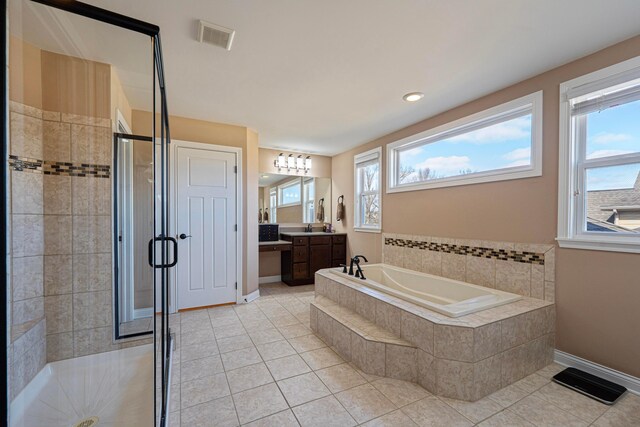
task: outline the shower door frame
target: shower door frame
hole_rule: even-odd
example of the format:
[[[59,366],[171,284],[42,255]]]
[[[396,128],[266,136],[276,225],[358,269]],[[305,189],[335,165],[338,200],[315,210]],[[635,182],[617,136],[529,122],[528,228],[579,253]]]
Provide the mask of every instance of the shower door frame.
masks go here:
[[[171,350],[173,345],[169,321],[168,277],[170,265],[168,261],[169,249],[168,225],[169,211],[168,173],[170,136],[163,61],[159,26],[74,0],[30,0],[40,4],[149,36],[153,46],[153,118],[152,137],[154,141],[160,140],[160,159],[156,160],[154,151],[154,162],[159,160],[161,174],[160,179],[154,174],[154,194],[161,193],[160,225],[155,221],[154,232],[160,232],[154,239],[161,242],[160,251],[153,245],[153,259],[148,260],[155,268],[160,270],[161,307],[156,307],[158,283],[154,281],[154,310],[162,312],[160,326],[154,317],[154,352],[156,352],[160,338],[161,356],[159,361],[154,355],[154,365],[159,362],[161,367],[161,407],[157,409],[158,399],[155,395],[157,388],[155,372],[158,366],[154,367],[154,424],[164,427],[167,423],[171,360]],[[8,84],[7,65],[8,39],[7,35],[9,30],[6,0],[0,0],[3,22],[6,24],[1,36],[3,65],[0,114],[2,122],[2,136],[0,141],[3,157],[0,167],[0,198],[0,220],[3,224],[5,231],[8,230],[7,195],[8,124]],[[4,331],[0,338],[0,386],[0,390],[5,390],[5,398],[0,400],[0,425],[7,425],[9,420],[8,365],[8,340],[7,331],[8,319],[7,294],[5,289],[0,298],[2,314],[0,324]],[[0,238],[0,250],[4,258],[0,267],[0,276],[7,280],[8,244],[6,235]],[[156,93],[159,89],[160,95],[160,136],[156,138]]]
[[[140,141],[152,143],[152,151],[154,147],[152,137],[132,134],[120,133],[118,132],[113,134],[113,159],[114,163],[113,174],[114,178],[113,183],[113,204],[114,220],[113,235],[114,243],[113,247],[114,253],[113,285],[114,295],[114,317],[115,339],[124,339],[138,337],[153,334],[153,329],[134,333],[122,334],[120,329],[121,317],[121,300],[125,298],[130,298],[133,305],[133,295],[125,296],[120,287],[124,281],[124,277],[121,282],[122,264],[120,261],[121,252],[119,243],[123,243],[119,221],[119,174],[119,168],[124,167],[119,162],[119,158],[120,150],[119,146],[122,139],[133,141]],[[152,319],[156,314],[152,313]],[[155,300],[153,305],[155,309]]]
[[[6,231],[8,223],[7,208],[8,208],[7,189],[8,131],[8,93],[7,54],[8,50],[7,41],[8,26],[7,21],[7,0],[0,0],[0,8],[2,8],[2,20],[5,25],[5,31],[0,31],[0,40],[2,48],[0,55],[2,59],[2,82],[0,92],[2,99],[0,107],[0,113],[2,124],[2,135],[0,139],[0,148],[2,152],[2,160],[0,164],[0,219]],[[3,289],[0,293],[0,304],[1,308],[0,323],[3,333],[0,334],[0,390],[4,390],[5,398],[0,399],[0,425],[8,425],[9,392],[8,387],[8,328],[8,308],[7,289]],[[8,247],[7,243],[8,237],[6,233],[0,240],[0,252],[3,258],[0,264],[0,277],[3,283],[9,283],[7,279]]]

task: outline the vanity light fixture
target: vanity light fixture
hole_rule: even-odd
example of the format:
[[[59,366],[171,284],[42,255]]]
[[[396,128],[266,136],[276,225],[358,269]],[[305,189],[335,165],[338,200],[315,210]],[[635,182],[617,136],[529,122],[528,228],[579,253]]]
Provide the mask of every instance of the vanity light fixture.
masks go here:
[[[411,92],[409,93],[408,93],[403,96],[403,100],[407,101],[408,102],[415,102],[421,100],[424,96],[424,94],[420,92]]]
[[[312,163],[311,156],[305,156],[302,154],[297,155],[297,157],[290,153],[287,157],[284,153],[280,153],[274,161],[274,167],[278,169],[279,171],[283,169],[287,169],[287,171],[291,171],[308,173],[311,169]]]
[[[274,160],[274,166],[278,168],[278,169],[282,169],[287,167],[286,159],[284,153],[280,153],[277,158],[278,159]]]

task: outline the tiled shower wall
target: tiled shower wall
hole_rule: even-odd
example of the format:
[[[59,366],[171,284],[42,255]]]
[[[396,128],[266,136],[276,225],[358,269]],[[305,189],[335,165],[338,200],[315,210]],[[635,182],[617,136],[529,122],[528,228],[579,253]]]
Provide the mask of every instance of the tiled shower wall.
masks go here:
[[[45,112],[43,117],[45,234],[45,314],[47,321],[47,360],[52,361],[106,351],[117,348],[112,342],[113,326],[111,279],[112,264],[111,249],[111,193],[110,172],[112,145],[110,120],[52,112]]]
[[[436,237],[391,234],[384,233],[382,237],[383,241],[383,262],[388,264],[514,293],[553,302],[555,298],[555,247],[550,245],[440,238]]]
[[[110,120],[48,111],[10,102],[10,156],[12,215],[12,320],[15,340],[24,336],[31,340],[14,347],[39,357],[36,364],[16,356],[11,371],[22,377],[14,382],[16,393],[48,362],[117,349],[125,344],[113,343],[112,280],[112,248],[111,187],[112,137]]]
[[[44,306],[44,255],[45,251],[44,228],[43,174],[24,171],[10,170],[10,181],[11,267],[11,284],[9,295],[11,318],[11,335],[9,357],[9,368],[10,398],[15,397],[46,363],[46,352]],[[42,159],[42,112],[37,109],[12,103],[10,114],[10,155]]]

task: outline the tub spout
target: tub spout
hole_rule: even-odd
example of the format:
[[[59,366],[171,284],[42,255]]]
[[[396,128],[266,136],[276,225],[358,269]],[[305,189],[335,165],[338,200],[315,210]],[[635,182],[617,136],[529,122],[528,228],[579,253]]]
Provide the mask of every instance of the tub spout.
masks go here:
[[[361,255],[357,255],[352,258],[351,262],[351,266],[352,268],[354,263],[355,263],[357,270],[355,274],[355,277],[361,278],[362,280],[366,280],[366,279],[362,270],[360,266],[360,261],[361,257],[365,262],[369,262],[365,256]],[[352,271],[350,271],[350,274],[352,274]]]

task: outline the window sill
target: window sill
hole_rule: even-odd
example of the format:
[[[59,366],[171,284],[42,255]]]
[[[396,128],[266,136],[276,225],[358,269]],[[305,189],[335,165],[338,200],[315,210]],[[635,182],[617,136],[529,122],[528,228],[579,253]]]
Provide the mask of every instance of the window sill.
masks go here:
[[[625,241],[608,239],[588,238],[572,238],[558,237],[556,240],[561,248],[589,250],[634,253],[640,253],[640,241]]]
[[[495,182],[509,180],[538,177],[542,175],[541,168],[541,164],[524,169],[514,170],[500,170],[474,174],[470,175],[462,175],[453,177],[421,182],[412,184],[408,184],[398,185],[391,181],[388,182],[387,193],[392,193],[432,189]]]
[[[381,228],[370,228],[358,227],[354,227],[354,231],[358,232],[375,233],[380,233],[382,232]]]
[[[295,203],[281,204],[276,207],[279,208],[283,208],[297,206],[301,206],[302,203],[300,202],[293,202]]]

